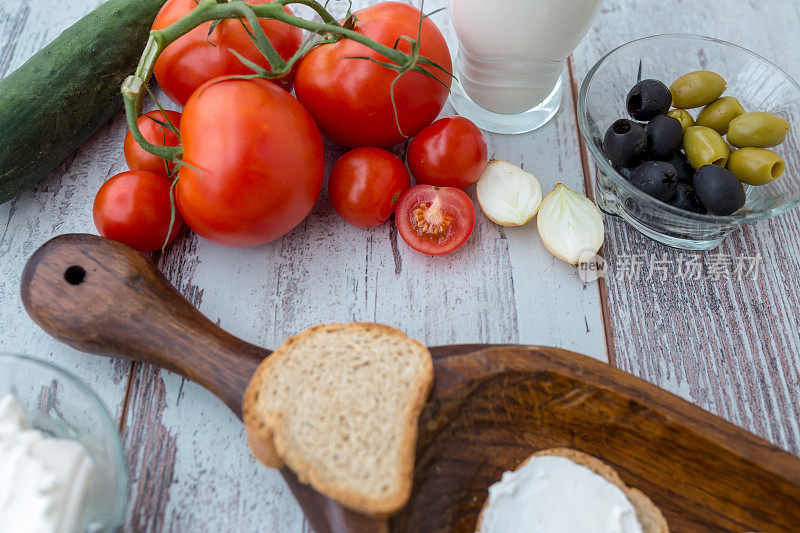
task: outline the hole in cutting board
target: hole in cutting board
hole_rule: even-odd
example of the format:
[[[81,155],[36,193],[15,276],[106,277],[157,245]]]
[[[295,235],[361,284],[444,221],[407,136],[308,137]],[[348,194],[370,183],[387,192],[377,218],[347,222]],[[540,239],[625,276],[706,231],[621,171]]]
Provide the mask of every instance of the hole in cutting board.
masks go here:
[[[70,266],[65,270],[64,274],[64,278],[69,284],[74,285],[79,285],[85,280],[86,274],[85,269],[79,266]]]

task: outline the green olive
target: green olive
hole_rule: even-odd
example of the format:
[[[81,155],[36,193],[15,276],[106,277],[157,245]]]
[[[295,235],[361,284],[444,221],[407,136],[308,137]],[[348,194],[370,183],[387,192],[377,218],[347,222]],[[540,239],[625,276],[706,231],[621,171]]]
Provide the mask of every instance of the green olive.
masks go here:
[[[693,168],[698,169],[706,165],[712,164],[725,167],[727,163],[729,155],[729,149],[728,145],[719,133],[710,128],[701,126],[694,126],[687,129],[683,141],[684,149],[688,159]]]
[[[727,167],[740,181],[749,185],[763,185],[772,182],[781,176],[785,170],[785,164],[779,155],[772,151],[763,148],[745,147],[730,154]]]
[[[670,89],[673,99],[672,105],[677,108],[684,109],[689,109],[701,107],[711,103],[718,99],[723,93],[727,87],[726,80],[714,72],[706,71],[696,71],[684,75],[679,78],[671,85]]]
[[[728,133],[728,140],[734,147],[759,147],[763,148],[776,146],[782,143],[790,130],[790,125],[786,119],[774,114],[763,112],[750,112],[737,117],[730,122]]]
[[[708,127],[715,130],[721,135],[725,135],[728,130],[730,122],[735,118],[745,113],[744,109],[736,98],[732,97],[722,97],[707,105],[699,114],[696,121],[696,125]]]
[[[667,111],[667,115],[680,121],[682,128],[682,132],[685,133],[686,129],[695,125],[695,122],[693,118],[690,113],[682,109],[676,109],[678,108]]]

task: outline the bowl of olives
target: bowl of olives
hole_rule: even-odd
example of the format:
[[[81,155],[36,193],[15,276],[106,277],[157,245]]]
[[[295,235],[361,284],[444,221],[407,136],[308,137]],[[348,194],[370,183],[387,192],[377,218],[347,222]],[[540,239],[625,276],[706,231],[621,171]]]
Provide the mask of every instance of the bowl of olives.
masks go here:
[[[585,77],[579,93],[578,120],[581,133],[596,164],[595,199],[603,212],[623,218],[640,232],[664,244],[686,250],[713,250],[725,237],[740,226],[777,216],[800,205],[800,86],[787,73],[765,59],[732,43],[696,35],[672,34],[641,38],[616,48],[600,60]]]

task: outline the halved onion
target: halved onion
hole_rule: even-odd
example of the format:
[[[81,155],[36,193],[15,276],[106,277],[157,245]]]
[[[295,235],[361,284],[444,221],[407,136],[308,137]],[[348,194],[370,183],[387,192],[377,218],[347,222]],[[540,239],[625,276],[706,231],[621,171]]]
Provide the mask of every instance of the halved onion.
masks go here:
[[[589,252],[595,255],[604,242],[604,225],[601,212],[593,202],[586,197],[573,191],[559,183],[552,192],[545,197],[539,210],[537,222],[540,236],[546,248],[555,256],[573,265],[577,265],[581,260],[581,256]]]
[[[541,186],[535,176],[510,163],[500,160],[491,160],[485,168],[477,184],[477,197],[479,205],[488,218],[501,226],[521,226],[529,222],[536,215],[542,200]]]

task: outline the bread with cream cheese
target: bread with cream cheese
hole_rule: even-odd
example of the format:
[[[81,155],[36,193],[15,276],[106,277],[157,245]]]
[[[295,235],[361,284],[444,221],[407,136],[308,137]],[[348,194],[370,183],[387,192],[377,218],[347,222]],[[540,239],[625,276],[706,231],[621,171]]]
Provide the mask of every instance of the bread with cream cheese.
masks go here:
[[[519,465],[515,470],[521,469],[533,458],[547,455],[563,457],[577,464],[585,467],[620,489],[628,499],[636,512],[636,517],[641,527],[643,533],[669,533],[669,528],[667,522],[660,509],[641,490],[625,485],[614,468],[597,458],[593,456],[577,450],[568,448],[552,448],[539,451],[533,454]],[[481,527],[486,510],[489,505],[488,498],[478,518],[477,532],[481,533]]]

